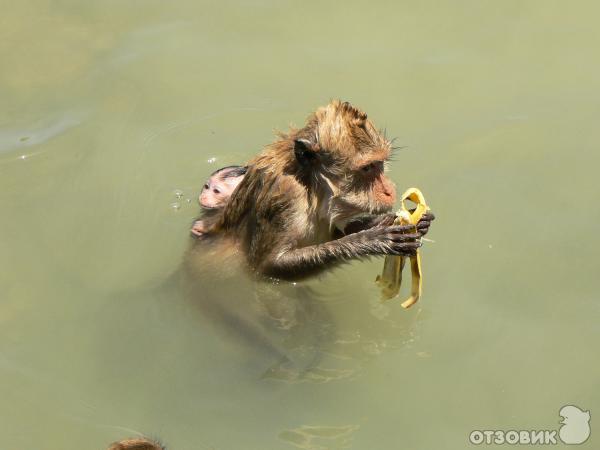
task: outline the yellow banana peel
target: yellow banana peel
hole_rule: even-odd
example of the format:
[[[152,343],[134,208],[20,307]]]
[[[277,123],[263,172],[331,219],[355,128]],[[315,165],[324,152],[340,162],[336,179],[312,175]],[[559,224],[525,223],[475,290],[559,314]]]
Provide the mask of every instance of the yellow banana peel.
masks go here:
[[[397,296],[400,290],[402,279],[402,273],[405,263],[406,257],[389,255],[385,257],[383,270],[381,275],[377,276],[376,281],[381,289],[383,299],[388,300]],[[420,190],[416,188],[410,188],[404,192],[401,198],[401,208],[397,213],[397,217],[393,225],[414,225],[416,230],[416,226],[419,221],[425,212],[429,209]],[[411,293],[408,299],[401,303],[401,307],[408,308],[418,301],[422,292],[422,275],[420,253],[418,249],[416,255],[410,258],[412,278]],[[407,199],[412,201],[417,205],[415,210],[411,214],[407,209],[405,203]]]

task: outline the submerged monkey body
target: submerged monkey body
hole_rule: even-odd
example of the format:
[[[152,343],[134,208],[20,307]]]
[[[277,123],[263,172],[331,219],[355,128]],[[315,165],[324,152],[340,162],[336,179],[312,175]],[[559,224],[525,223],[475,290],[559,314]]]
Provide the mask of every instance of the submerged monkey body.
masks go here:
[[[269,145],[249,163],[247,172],[216,219],[211,235],[212,239],[230,239],[244,255],[249,267],[260,274],[278,278],[293,280],[316,274],[345,261],[375,255],[412,255],[420,245],[420,233],[410,233],[410,227],[390,226],[394,215],[388,214],[395,202],[395,186],[384,174],[384,165],[391,153],[391,144],[374,126],[364,113],[348,104],[335,101],[311,114],[304,128],[290,130],[290,134],[280,134],[277,141]],[[426,232],[432,216],[428,216],[419,227],[422,235]]]

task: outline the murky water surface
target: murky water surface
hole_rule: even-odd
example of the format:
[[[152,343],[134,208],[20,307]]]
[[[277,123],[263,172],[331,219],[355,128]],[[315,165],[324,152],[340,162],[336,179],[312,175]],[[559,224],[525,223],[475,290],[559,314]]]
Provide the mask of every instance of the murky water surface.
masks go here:
[[[472,429],[558,429],[558,409],[569,402],[592,411],[592,429],[600,412],[598,237],[600,77],[598,7],[595,2],[564,3],[551,1],[343,3],[263,1],[209,4],[194,2],[36,1],[12,2],[0,19],[0,372],[0,449],[102,449],[113,440],[142,433],[160,437],[173,449],[463,449]],[[238,276],[222,284],[201,277],[185,289],[177,282],[200,187],[208,174],[219,167],[246,161],[290,123],[301,124],[310,111],[337,96],[359,105],[403,147],[389,170],[399,189],[420,186],[438,217],[424,251],[425,289],[423,301],[407,312],[396,301],[381,305],[373,282],[383,260],[354,263],[318,279],[296,285],[254,285]],[[593,431],[587,449],[598,444]]]

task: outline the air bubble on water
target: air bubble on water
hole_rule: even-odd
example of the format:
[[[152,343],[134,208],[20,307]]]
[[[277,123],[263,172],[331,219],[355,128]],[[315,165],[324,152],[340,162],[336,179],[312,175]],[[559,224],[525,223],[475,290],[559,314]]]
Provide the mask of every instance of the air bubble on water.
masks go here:
[[[25,160],[27,157],[27,155],[21,155],[20,158],[21,160]]]
[[[206,161],[211,164],[215,163],[217,159],[215,158],[217,157],[214,157],[210,158]]]
[[[174,196],[178,199],[181,199],[183,196],[183,191],[177,189],[173,191]]]
[[[175,211],[179,210],[181,208],[181,204],[179,202],[175,202],[170,204],[171,208]]]

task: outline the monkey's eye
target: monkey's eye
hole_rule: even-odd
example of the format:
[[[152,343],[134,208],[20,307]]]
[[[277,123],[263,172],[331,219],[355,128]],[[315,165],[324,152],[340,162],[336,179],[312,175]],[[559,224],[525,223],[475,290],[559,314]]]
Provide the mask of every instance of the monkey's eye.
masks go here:
[[[380,172],[383,172],[384,166],[384,165],[383,161],[376,161],[365,165],[361,167],[361,171],[365,174],[376,174]]]
[[[220,192],[220,190],[215,188],[214,190],[213,188],[213,192],[216,194],[219,194]]]
[[[204,187],[204,189],[209,189],[209,185],[207,184],[205,184]]]

